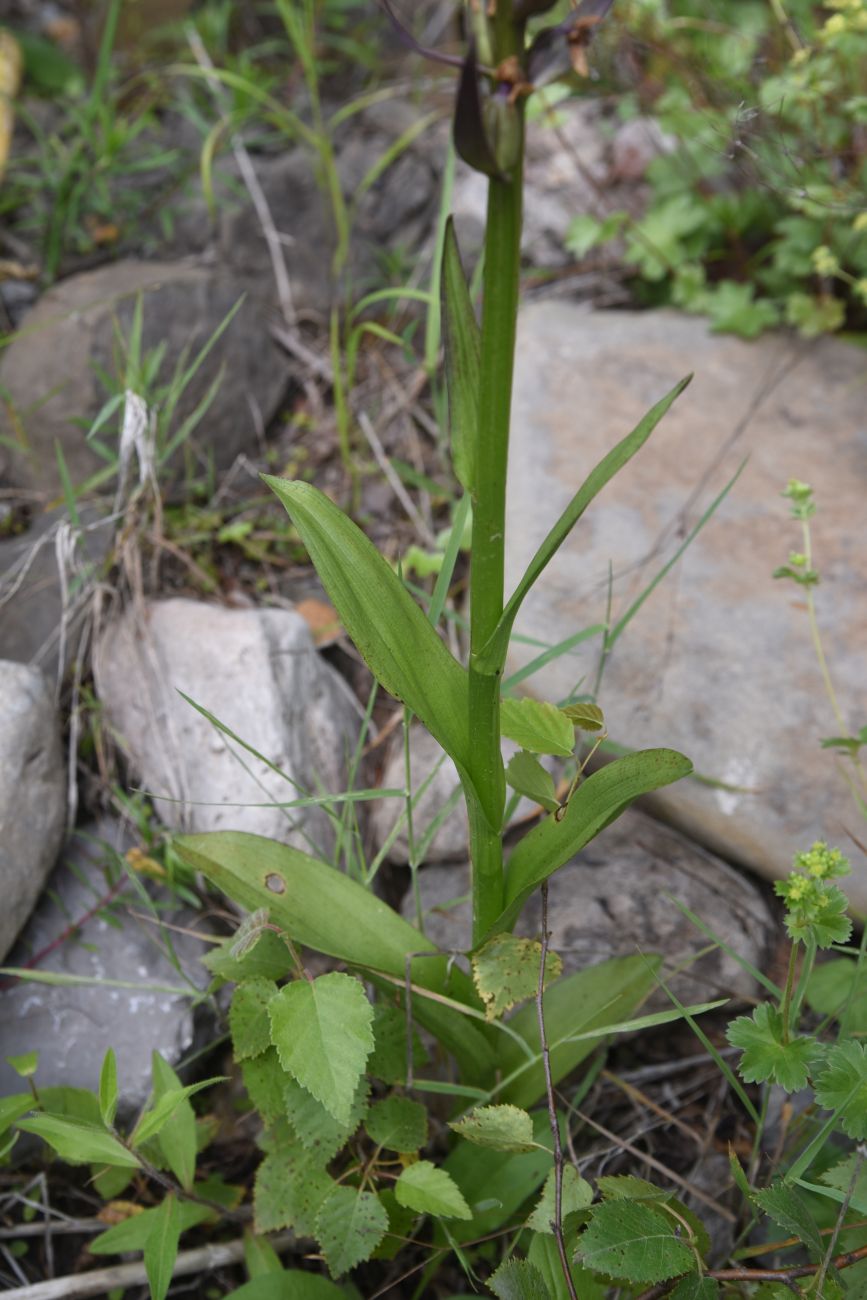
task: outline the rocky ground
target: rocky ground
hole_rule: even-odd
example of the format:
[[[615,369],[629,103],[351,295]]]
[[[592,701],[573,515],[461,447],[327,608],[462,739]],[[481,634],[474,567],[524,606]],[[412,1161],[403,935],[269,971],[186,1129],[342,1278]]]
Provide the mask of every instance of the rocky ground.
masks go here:
[[[16,982],[5,990],[0,1021],[0,1057],[38,1049],[41,1081],[95,1086],[104,1048],[116,1047],[130,1105],[147,1092],[152,1047],[177,1064],[214,1031],[198,995],[208,931],[221,925],[187,881],[165,894],[165,832],[238,826],[332,855],[340,827],[322,811],[279,808],[300,790],[344,790],[357,747],[370,682],[329,611],[293,537],[258,485],[259,469],[305,475],[346,501],[354,490],[339,457],[326,320],[335,298],[328,270],[334,247],[324,196],[303,147],[259,154],[250,146],[257,212],[236,153],[221,162],[215,215],[193,185],[178,198],[170,238],[150,237],[40,289],[29,280],[0,282],[11,335],[0,357],[0,690],[0,947],[8,965],[100,980],[84,988]],[[773,961],[776,911],[763,881],[787,874],[793,853],[819,837],[838,843],[854,823],[846,784],[818,741],[833,731],[796,589],[773,584],[771,575],[797,541],[778,494],[790,476],[813,482],[822,511],[815,524],[822,611],[841,697],[862,699],[867,609],[857,528],[867,490],[862,349],[834,339],[807,346],[777,334],[749,344],[710,334],[696,317],[628,311],[623,267],[575,265],[562,242],[569,216],[610,203],[641,208],[643,169],[664,143],[647,123],[619,129],[607,105],[587,102],[556,128],[533,133],[529,162],[525,251],[526,290],[519,335],[507,566],[513,581],[575,486],[607,447],[688,370],[697,377],[648,447],[594,507],[523,607],[510,671],[585,627],[622,617],[699,522],[746,456],[747,465],[679,562],[647,599],[606,661],[600,695],[614,741],[682,748],[708,781],[687,781],[616,823],[552,882],[553,944],[571,966],[636,951],[662,951],[683,998],[752,997],[754,982],[719,950],[693,961],[708,940],[667,897],[696,913],[748,964]],[[424,368],[406,350],[366,345],[352,398],[361,475],[355,513],[391,556],[448,524],[451,484]],[[444,125],[433,121],[353,206],[351,282],[373,287],[387,257],[425,269],[440,205]],[[178,357],[192,358],[238,308],[179,399],[172,422],[142,442],[157,411],[118,405],[99,434],[109,459],[85,436],[107,401],[101,375],[129,387],[117,339],[128,336],[142,301],[142,355],[164,346],[162,408]],[[453,946],[466,924],[467,839],[463,813],[456,807],[433,840],[419,886],[429,934]],[[390,102],[359,113],[337,150],[339,180],[349,201],[372,166],[419,118],[416,108]],[[406,836],[393,836],[396,802],[385,800],[356,826],[368,857],[387,856],[383,888],[396,897],[408,888]],[[365,782],[402,787],[404,753],[391,706],[379,704],[362,768]],[[526,685],[553,699],[596,677],[599,637],[551,661]],[[484,202],[478,177],[458,170],[453,205],[467,258],[479,243]],[[417,836],[454,793],[457,774],[442,763],[415,820]],[[425,735],[412,732],[412,774],[419,785],[440,761]],[[867,865],[853,852],[852,902],[867,908]],[[410,466],[398,489],[376,469],[376,455]],[[171,435],[214,392],[198,425],[174,452]],[[384,319],[414,339],[420,322],[410,312]],[[67,482],[93,485],[69,508]],[[275,279],[274,231],[285,276]],[[222,733],[180,691],[225,725]]]

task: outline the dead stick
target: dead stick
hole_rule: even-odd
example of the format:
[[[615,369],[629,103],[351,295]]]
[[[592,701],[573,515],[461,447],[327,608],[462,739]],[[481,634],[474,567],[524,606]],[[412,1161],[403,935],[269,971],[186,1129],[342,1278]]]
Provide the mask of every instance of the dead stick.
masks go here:
[[[114,1266],[59,1278],[9,1290],[4,1293],[8,1300],[78,1300],[83,1297],[102,1295],[116,1288],[127,1288],[147,1284],[147,1275],[142,1261]],[[173,1277],[179,1277],[240,1262],[244,1257],[244,1243],[240,1239],[232,1242],[205,1246],[179,1253],[174,1266]],[[270,1243],[278,1253],[288,1250],[297,1240],[293,1233],[285,1233],[272,1239]]]

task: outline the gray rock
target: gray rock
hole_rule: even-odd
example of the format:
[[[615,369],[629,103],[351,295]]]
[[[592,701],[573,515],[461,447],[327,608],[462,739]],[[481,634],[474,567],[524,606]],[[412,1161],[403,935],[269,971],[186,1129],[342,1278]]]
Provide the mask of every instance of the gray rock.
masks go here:
[[[329,857],[334,845],[334,828],[322,808],[282,809],[273,805],[311,794],[340,792],[346,785],[346,762],[359,728],[355,704],[340,676],[316,653],[307,624],[295,611],[230,609],[176,598],[146,605],[141,612],[132,608],[103,631],[94,649],[94,676],[105,719],[125,751],[138,781],[156,797],[156,808],[166,825],[198,832],[229,829],[252,831]],[[186,693],[262,756],[258,759],[213,726],[178,693]]]
[[[131,842],[118,824],[110,821],[83,827],[70,840],[49,887],[10,958],[10,965],[22,966],[56,942],[57,946],[34,967],[42,972],[133,984],[130,989],[100,985],[58,986],[22,980],[4,989],[0,1006],[0,1094],[22,1091],[22,1083],[5,1061],[6,1056],[39,1051],[37,1083],[43,1087],[66,1085],[96,1089],[105,1050],[116,1049],[120,1088],[125,1108],[131,1111],[143,1103],[151,1085],[151,1052],[156,1049],[175,1066],[194,1044],[196,1024],[190,996],[208,984],[208,973],[198,960],[208,945],[176,930],[169,935],[180,970],[164,955],[165,944],[158,925],[136,920],[118,900],[90,915],[111,890],[111,882],[124,877],[117,860]],[[186,929],[202,928],[198,914],[188,909],[163,918]],[[122,897],[141,913],[142,905],[128,885]],[[74,934],[67,933],[72,923],[88,917]]]
[[[561,955],[566,973],[612,958],[640,952],[662,954],[666,972],[679,971],[670,980],[671,989],[684,1001],[693,1002],[734,995],[746,998],[755,994],[755,980],[721,948],[694,961],[695,954],[710,942],[665,895],[670,894],[690,909],[744,960],[761,969],[773,930],[773,920],[760,892],[746,877],[685,839],[677,832],[631,808],[550,879],[548,916],[552,948]],[[451,901],[469,895],[469,869],[463,865],[427,867],[418,877],[427,936],[441,947],[467,949],[471,942],[471,914],[469,900],[449,907]],[[539,936],[541,900],[537,892],[528,902],[516,927],[517,934]],[[671,1005],[662,991],[652,999],[654,1008]],[[408,896],[403,914],[414,920],[414,901]]]
[[[413,834],[416,845],[450,800],[454,805],[433,836],[424,858],[425,862],[435,863],[467,858],[469,850],[469,830],[467,812],[456,767],[429,733],[421,726],[415,724],[410,730],[410,769],[412,790],[417,791],[425,787],[413,805]],[[391,863],[406,864],[409,859],[409,847],[405,819],[405,800],[384,797],[373,804],[369,819],[374,851],[379,853],[399,820],[402,824],[386,856]],[[381,780],[383,789],[403,789],[405,781],[405,763],[402,733],[391,744]],[[521,798],[509,823],[513,826],[535,813],[536,807],[529,799]],[[510,741],[504,739],[503,752],[506,763],[519,747]],[[544,755],[540,761],[554,773],[555,761]]]
[[[0,916],[0,959],[5,956],[34,906],[43,885],[55,863],[63,838],[66,807],[66,776],[55,704],[45,679],[38,670],[16,663],[0,660],[0,888],[4,904]]]
[[[166,344],[160,380],[167,383],[185,349],[192,360],[243,295],[248,296],[187,387],[176,411],[175,430],[192,413],[225,365],[220,392],[174,462],[177,467],[188,454],[200,469],[213,462],[219,470],[230,465],[239,452],[257,448],[257,428],[271,419],[286,387],[286,365],[270,338],[264,304],[243,278],[183,263],[151,263],[127,260],[67,278],[47,291],[24,320],[22,330],[0,357],[0,384],[6,397],[0,412],[0,434],[21,449],[7,452],[6,475],[15,483],[54,495],[61,489],[54,443],[59,440],[73,482],[78,484],[106,465],[86,441],[86,430],[73,422],[93,420],[107,396],[98,383],[95,366],[115,374],[116,326],[127,338],[138,293],[143,295],[143,351]],[[117,422],[102,431],[101,437],[111,446]]]
[[[79,507],[80,526],[73,526],[64,507],[37,514],[28,532],[0,540],[0,658],[38,665],[49,678],[61,677],[78,650],[78,630],[89,606],[83,596],[89,583],[97,577],[113,540],[114,526],[89,505]],[[61,576],[61,563],[65,573],[65,586]]]
[[[857,812],[838,764],[818,743],[839,730],[822,689],[800,589],[771,577],[790,551],[801,549],[800,534],[779,494],[791,476],[813,483],[819,508],[813,524],[815,562],[824,579],[815,596],[838,696],[854,730],[862,724],[867,608],[863,563],[867,460],[863,349],[829,338],[801,342],[777,333],[751,343],[710,333],[702,319],[672,313],[591,313],[562,302],[541,302],[525,310],[520,323],[508,500],[506,589],[513,588],[538,545],[589,470],[686,371],[697,377],[657,429],[648,447],[604,490],[525,600],[514,631],[556,641],[605,618],[608,565],[613,563],[615,622],[658,572],[749,452],[750,460],[730,494],[667,578],[655,589],[612,652],[600,694],[612,738],[633,747],[668,745],[689,754],[698,771],[739,788],[726,790],[687,780],[654,795],[646,805],[716,852],[772,878],[787,874],[794,854],[818,838],[846,846],[845,826],[857,827]],[[595,638],[550,664],[528,683],[540,698],[561,699],[583,674],[593,680],[600,646]],[[867,910],[867,863],[853,851],[853,876],[842,882],[857,909]],[[538,650],[513,642],[509,668],[517,668]]]

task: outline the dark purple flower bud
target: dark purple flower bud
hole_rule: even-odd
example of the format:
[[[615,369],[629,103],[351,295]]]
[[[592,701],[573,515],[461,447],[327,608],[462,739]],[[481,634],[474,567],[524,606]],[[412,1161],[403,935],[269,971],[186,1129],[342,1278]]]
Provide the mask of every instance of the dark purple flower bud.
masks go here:
[[[475,43],[471,41],[459,79],[454,124],[454,139],[456,151],[463,160],[476,170],[504,180],[506,167],[501,166],[492,141],[486,128],[478,68],[476,57]]]
[[[581,0],[580,4],[561,23],[541,31],[531,45],[527,58],[528,78],[534,87],[538,88],[556,80],[571,71],[585,77],[589,75],[586,52],[598,25],[607,15],[615,0]]]

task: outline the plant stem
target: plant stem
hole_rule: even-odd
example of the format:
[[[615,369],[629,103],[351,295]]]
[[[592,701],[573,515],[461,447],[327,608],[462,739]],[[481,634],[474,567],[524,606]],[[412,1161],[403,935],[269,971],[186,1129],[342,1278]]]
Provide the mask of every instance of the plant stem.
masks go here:
[[[782,1025],[782,1037],[784,1045],[789,1043],[792,1006],[792,1001],[797,965],[797,943],[793,942],[791,946],[785,989],[781,1007]]]
[[[536,995],[536,1005],[550,1125],[552,1134],[554,1155],[554,1218],[551,1224],[566,1285],[571,1300],[578,1300],[565,1245],[562,1222],[562,1200],[564,1159],[551,1069],[549,1045],[547,1039],[544,1015],[544,995],[545,975],[549,941],[548,918],[548,880],[541,885],[541,948],[539,976]]]
[[[469,664],[469,721],[473,747],[471,776],[485,806],[502,810],[505,800],[505,782],[500,744],[500,695],[502,663],[493,672],[479,673],[475,659],[495,630],[504,608],[504,550],[507,459],[519,285],[522,200],[522,150],[508,179],[490,178],[488,191],[476,465],[478,469],[473,498],[473,523],[471,565],[471,644]],[[470,807],[470,843],[473,866],[473,939],[478,943],[502,910],[503,886],[501,824],[493,825],[478,805]],[[504,5],[500,3],[495,21],[498,59],[521,53],[523,30],[512,23]]]

